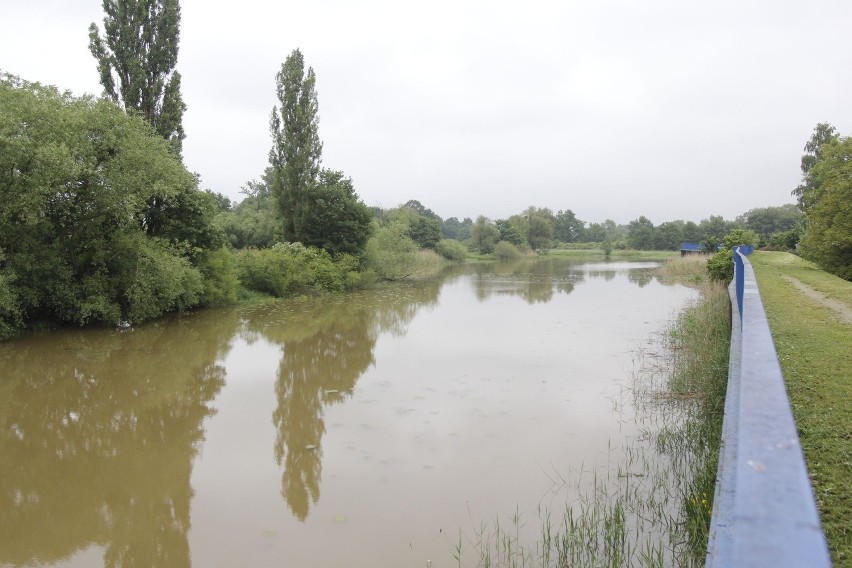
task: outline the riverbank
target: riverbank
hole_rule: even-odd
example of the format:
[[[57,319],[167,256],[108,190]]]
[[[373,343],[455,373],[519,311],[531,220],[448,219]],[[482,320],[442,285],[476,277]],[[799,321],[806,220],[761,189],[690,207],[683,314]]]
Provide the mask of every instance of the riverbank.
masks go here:
[[[852,325],[844,320],[852,310],[852,283],[826,273],[807,261],[788,253],[759,251],[750,256],[781,365],[817,502],[823,527],[835,567],[852,566],[852,456],[850,437],[852,430],[852,354],[848,348],[852,343]]]

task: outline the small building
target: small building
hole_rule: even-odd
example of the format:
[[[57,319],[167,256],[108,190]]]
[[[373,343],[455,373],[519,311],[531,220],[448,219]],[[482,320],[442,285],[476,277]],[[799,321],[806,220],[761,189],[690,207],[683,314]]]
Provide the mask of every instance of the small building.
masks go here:
[[[681,243],[680,248],[680,252],[681,256],[693,255],[702,254],[703,250],[701,243]]]

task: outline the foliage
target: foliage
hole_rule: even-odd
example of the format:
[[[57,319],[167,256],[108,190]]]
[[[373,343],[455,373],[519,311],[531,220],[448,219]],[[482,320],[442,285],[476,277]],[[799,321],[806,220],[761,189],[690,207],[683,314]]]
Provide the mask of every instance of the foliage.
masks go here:
[[[443,222],[442,227],[443,236],[448,239],[453,239],[460,242],[464,242],[470,239],[473,222],[470,218],[464,218],[464,220],[460,222],[457,217],[450,217]]]
[[[222,241],[209,222],[216,207],[213,196],[198,190],[196,177],[185,169],[168,145],[141,117],[127,114],[108,99],[79,98],[7,76],[0,83],[0,184],[5,189],[0,205],[0,248],[6,255],[0,270],[4,280],[5,326],[46,318],[81,325],[91,322],[112,323],[126,317],[139,321],[196,304],[201,299],[202,277],[194,265],[208,248],[218,248]]]
[[[737,228],[730,231],[722,240],[722,247],[725,249],[732,249],[737,246],[742,245],[752,245],[756,246],[758,243],[759,237],[754,231],[747,229]]]
[[[732,249],[724,248],[707,260],[707,269],[712,281],[728,282],[732,280],[734,275],[734,268],[733,253]]]
[[[422,268],[418,260],[417,253],[418,249],[417,245],[407,234],[407,227],[399,222],[390,225],[378,228],[368,242],[366,247],[365,256],[366,265],[376,273],[381,280],[400,280],[417,274]]]
[[[801,252],[803,256],[814,261],[826,270],[847,280],[852,280],[852,138],[845,137],[830,142],[820,147],[821,153],[816,162],[809,171],[808,179],[813,181],[813,188],[806,190],[802,198],[807,204],[806,214],[807,228],[801,243]]]
[[[529,224],[526,218],[519,215],[515,215],[507,219],[502,219],[495,221],[495,225],[498,229],[499,233],[499,240],[508,242],[518,247],[527,246],[527,236]]]
[[[627,240],[629,247],[638,250],[652,250],[654,247],[653,239],[654,233],[654,225],[647,217],[641,216],[639,218],[629,223],[629,228]]]
[[[527,236],[528,243],[531,249],[537,251],[545,251],[552,247],[554,232],[553,225],[551,219],[540,215],[531,215],[529,218],[529,226]]]
[[[97,61],[100,79],[105,95],[115,102],[140,113],[162,137],[169,141],[174,154],[180,157],[182,142],[185,136],[182,124],[182,116],[186,109],[180,93],[180,75],[175,69],[177,61],[180,19],[180,8],[178,0],[103,0],[105,37],[101,38],[96,24],[92,23],[89,29],[89,49]]]
[[[438,218],[429,216],[418,215],[415,219],[412,220],[408,228],[408,235],[420,248],[435,249],[442,236],[441,226]]]
[[[345,178],[343,172],[324,169],[320,173],[318,184],[309,190],[303,217],[302,238],[303,244],[322,248],[333,255],[345,254],[361,254],[372,231],[370,211],[358,198],[350,178]]]
[[[495,245],[499,239],[499,230],[487,217],[480,215],[472,226],[471,231],[471,247],[483,254],[489,254],[493,252]]]
[[[237,253],[237,267],[241,284],[247,289],[265,293],[278,297],[286,297],[296,294],[321,291],[336,292],[344,291],[345,285],[345,274],[352,265],[346,261],[342,266],[336,266],[330,255],[324,250],[305,246],[299,243],[277,243],[270,248],[261,250],[247,249]]]
[[[466,260],[468,253],[467,248],[461,243],[452,239],[441,239],[436,246],[436,252],[444,258],[453,262],[462,262]]]
[[[837,130],[828,123],[818,123],[811,137],[804,147],[805,153],[801,159],[801,169],[803,176],[803,182],[791,193],[797,198],[798,204],[802,211],[806,213],[819,200],[821,182],[817,175],[811,171],[821,158],[824,145],[837,140],[838,136]]]
[[[582,238],[585,228],[585,223],[576,217],[575,213],[569,209],[564,211],[560,210],[555,216],[554,233],[554,238],[559,241],[565,243],[576,242]]]
[[[758,241],[758,237],[755,232],[747,229],[739,228],[735,228],[728,233],[722,240],[721,249],[707,261],[707,267],[711,280],[715,281],[728,282],[733,279],[734,273],[734,267],[733,248],[739,245],[756,245]]]
[[[493,253],[496,258],[501,261],[506,261],[516,259],[521,256],[520,250],[512,243],[505,241],[500,241],[495,245]]]
[[[769,243],[775,234],[792,232],[802,220],[802,212],[793,203],[777,207],[753,208],[737,218],[737,222],[741,223],[744,227],[753,231],[760,237],[761,244]]]
[[[312,67],[305,71],[304,57],[297,48],[285,60],[276,76],[276,89],[280,105],[273,108],[269,125],[274,143],[269,155],[271,171],[269,183],[271,192],[275,196],[283,221],[283,233],[286,241],[301,242],[305,239],[306,217],[309,207],[309,193],[318,181],[320,170],[322,147],[318,132],[319,119],[317,95],[315,89],[316,78]]]
[[[203,277],[204,288],[202,298],[202,304],[206,306],[221,306],[231,304],[237,301],[237,293],[239,281],[234,255],[231,251],[223,247],[216,250],[206,251],[201,260],[199,268]]]

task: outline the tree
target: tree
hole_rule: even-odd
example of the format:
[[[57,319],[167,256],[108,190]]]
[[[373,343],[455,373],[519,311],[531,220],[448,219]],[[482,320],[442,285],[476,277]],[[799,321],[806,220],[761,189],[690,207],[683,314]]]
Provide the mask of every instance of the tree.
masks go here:
[[[501,219],[496,221],[495,224],[499,231],[499,240],[507,242],[519,247],[527,245],[527,240],[528,224],[525,218],[518,215],[514,215],[508,219]]]
[[[216,205],[213,196],[198,190],[197,180],[170,151],[169,145],[140,116],[129,115],[108,99],[79,98],[5,76],[0,83],[0,184],[4,193],[0,205],[0,250],[6,256],[0,271],[0,316],[15,325],[41,318],[82,325],[91,322],[114,323],[120,318],[139,321],[200,303],[205,280],[198,268],[205,248],[217,248],[220,242],[209,222]],[[150,203],[162,203],[163,210],[176,212],[174,216],[163,218],[151,213]]]
[[[421,248],[435,249],[442,236],[439,218],[420,215],[412,220],[408,228],[408,236]]]
[[[499,229],[486,217],[481,214],[471,228],[471,239],[473,248],[484,254],[489,254],[493,252],[495,244],[499,241]]]
[[[852,138],[845,137],[828,142],[821,146],[821,155],[809,171],[809,175],[814,183],[813,188],[818,188],[815,195],[806,195],[808,204],[806,211],[807,228],[801,243],[801,255],[814,261],[828,271],[848,280],[852,280],[852,211],[849,206],[852,202]]]
[[[311,192],[318,180],[321,167],[322,144],[318,134],[318,103],[315,88],[316,78],[312,67],[305,71],[304,57],[297,48],[287,58],[276,75],[276,89],[280,105],[273,108],[270,121],[270,127],[273,143],[269,156],[271,169],[270,189],[276,198],[283,221],[283,233],[286,240],[300,242],[305,238],[306,216]]]
[[[569,209],[564,212],[560,210],[555,217],[554,235],[557,241],[567,243],[575,242],[580,239],[585,227],[585,223],[577,218],[573,211]]]
[[[736,219],[738,222],[757,233],[763,243],[768,242],[774,234],[792,231],[800,222],[802,218],[802,212],[792,203],[778,207],[753,208]]]
[[[310,190],[304,214],[304,223],[301,242],[307,246],[314,246],[322,248],[334,256],[343,253],[356,255],[361,253],[371,234],[371,215],[367,207],[358,198],[350,178],[345,178],[343,172],[324,169],[320,172],[318,184]]]
[[[627,240],[630,247],[637,250],[648,250],[653,248],[654,229],[654,225],[647,217],[641,216],[637,219],[629,223],[628,235]]]
[[[89,50],[98,62],[98,69],[105,96],[127,109],[139,112],[170,145],[175,155],[180,157],[185,136],[181,120],[186,108],[181,96],[181,76],[176,70],[179,40],[180,8],[178,0],[103,0],[105,38],[101,37],[95,22],[89,26]]]
[[[837,139],[837,130],[828,123],[818,123],[811,137],[804,147],[805,153],[801,159],[801,169],[803,176],[803,182],[792,193],[797,199],[800,207],[805,213],[818,200],[820,183],[816,177],[811,175],[811,170],[821,158],[823,144],[824,145]]]

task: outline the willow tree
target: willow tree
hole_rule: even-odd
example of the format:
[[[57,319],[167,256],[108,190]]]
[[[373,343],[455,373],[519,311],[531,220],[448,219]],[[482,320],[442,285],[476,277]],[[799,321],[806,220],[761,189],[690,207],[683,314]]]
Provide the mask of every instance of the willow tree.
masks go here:
[[[315,89],[316,77],[312,68],[305,69],[304,57],[297,48],[287,57],[276,76],[277,96],[281,104],[273,108],[270,123],[273,145],[270,152],[271,180],[271,189],[276,198],[283,220],[284,238],[290,241],[304,242],[305,226],[312,190],[316,185],[320,174],[322,146],[318,133],[318,103]]]
[[[122,105],[128,110],[132,109],[140,113],[162,137],[169,141],[175,155],[180,156],[185,135],[182,123],[183,114],[186,108],[181,96],[181,76],[176,70],[179,38],[180,8],[178,0],[103,0],[104,18],[104,37],[102,38],[95,23],[91,24],[89,30],[89,49],[98,62],[98,69],[105,96]]]

